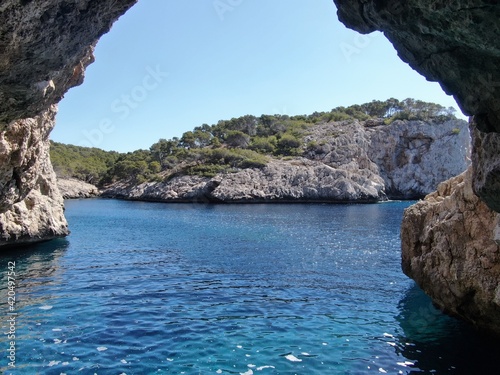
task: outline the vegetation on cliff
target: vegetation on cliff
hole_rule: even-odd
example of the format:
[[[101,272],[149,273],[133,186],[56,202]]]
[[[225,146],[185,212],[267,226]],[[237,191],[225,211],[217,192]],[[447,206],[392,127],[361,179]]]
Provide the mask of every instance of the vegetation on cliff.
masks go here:
[[[97,148],[91,148],[72,145],[68,145],[51,141],[50,150],[51,161],[57,176],[60,178],[75,178],[82,181],[93,184],[98,184],[107,173],[109,169],[113,166],[121,154],[113,151],[108,152]]]
[[[314,141],[305,142],[305,138],[314,125],[332,122],[360,120],[365,121],[367,126],[375,119],[379,119],[376,124],[389,124],[396,120],[421,120],[439,123],[454,118],[454,109],[435,104],[412,99],[401,101],[392,98],[385,101],[378,101],[346,107],[338,107],[329,112],[315,112],[310,115],[289,116],[285,115],[263,115],[259,117],[247,115],[229,120],[222,120],[213,125],[204,124],[184,133],[180,138],[161,139],[146,150],[139,150],[127,153],[108,152],[98,149],[68,145],[52,142],[51,149],[51,157],[56,173],[62,177],[72,177],[99,185],[104,185],[120,181],[128,181],[136,184],[148,181],[164,181],[179,175],[197,175],[210,177],[222,172],[228,173],[246,168],[259,168],[265,166],[270,158],[305,156],[319,145]]]

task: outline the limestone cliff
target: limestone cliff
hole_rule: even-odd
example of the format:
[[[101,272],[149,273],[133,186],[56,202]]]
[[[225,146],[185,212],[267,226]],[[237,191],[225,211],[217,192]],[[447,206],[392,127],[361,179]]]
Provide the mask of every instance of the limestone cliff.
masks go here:
[[[62,200],[49,159],[48,146],[48,136],[54,125],[55,106],[69,88],[82,83],[85,67],[93,61],[93,46],[101,35],[109,30],[113,21],[126,11],[137,0],[125,0],[118,2],[110,0],[80,0],[68,1],[52,0],[32,1],[6,0],[0,4],[0,235],[0,246],[43,240],[65,235],[69,232],[64,218]]]
[[[423,197],[436,189],[439,183],[464,171],[468,165],[470,141],[466,122],[461,120],[450,120],[443,123],[432,121],[396,121],[387,126],[381,120],[369,120],[363,123],[355,122],[351,124],[344,123],[339,126],[324,125],[315,128],[305,140],[316,140],[320,145],[317,150],[308,154],[313,160],[319,160],[330,166],[370,171],[382,179],[385,193],[390,199],[414,199]],[[369,179],[373,177],[365,175]]]
[[[51,106],[48,111],[34,118],[12,121],[0,135],[0,200],[0,232],[2,245],[17,244],[24,242],[30,242],[62,236],[68,233],[67,224],[63,214],[63,201],[56,186],[56,178],[49,159],[49,146],[48,135],[54,124],[55,107]]]
[[[435,189],[439,183],[465,170],[468,165],[469,136],[466,122],[462,120],[451,120],[444,122],[396,121],[390,125],[385,125],[383,119],[379,120],[330,122],[319,124],[307,129],[303,142],[308,145],[305,157],[288,160],[273,159],[263,168],[248,168],[239,170],[234,173],[220,173],[212,178],[193,176],[167,175],[165,182],[151,182],[138,185],[121,182],[108,187],[103,196],[139,200],[187,202],[211,201],[222,202],[374,202],[391,198],[407,198],[422,197]]]
[[[128,199],[171,202],[231,202],[236,203],[277,202],[374,202],[379,200],[383,194],[383,183],[382,179],[370,180],[356,172],[336,169],[321,163],[316,163],[306,159],[297,159],[292,162],[280,161],[272,161],[265,167],[261,169],[250,168],[241,170],[235,173],[219,174],[212,178],[193,176],[184,176],[176,177],[166,182],[154,182],[141,184],[137,186],[118,184],[105,191],[104,196]]]
[[[402,244],[403,248],[402,265],[404,272],[415,280],[440,308],[451,314],[462,318],[478,326],[500,334],[500,250],[500,246],[494,241],[494,231],[497,224],[497,214],[486,206],[472,191],[472,172],[470,168],[467,172],[441,184],[436,192],[429,195],[422,201],[406,210],[402,227]]]
[[[439,183],[464,171],[470,162],[470,138],[466,122],[452,120],[441,124],[434,124],[421,121],[398,121],[390,126],[369,128],[371,142],[368,153],[369,157],[379,168],[381,176],[384,180],[386,193],[391,199],[418,199],[435,190]]]

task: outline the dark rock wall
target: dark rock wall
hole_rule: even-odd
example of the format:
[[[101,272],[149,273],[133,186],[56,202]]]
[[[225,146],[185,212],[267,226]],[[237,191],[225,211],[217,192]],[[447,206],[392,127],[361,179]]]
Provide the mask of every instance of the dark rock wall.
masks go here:
[[[69,88],[81,84],[86,66],[93,61],[93,47],[101,35],[107,32],[114,21],[136,2],[136,0],[75,0],[71,1],[51,0],[36,1],[22,0],[4,0],[0,6],[0,125],[5,125],[16,119],[29,118],[36,116],[53,104],[58,103]]]

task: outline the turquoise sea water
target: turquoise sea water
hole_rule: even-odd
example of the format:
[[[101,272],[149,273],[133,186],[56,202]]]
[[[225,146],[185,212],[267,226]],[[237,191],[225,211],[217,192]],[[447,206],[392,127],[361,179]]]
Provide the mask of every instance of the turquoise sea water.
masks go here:
[[[367,205],[218,205],[162,204],[105,200],[67,201],[67,216],[73,233],[69,237],[0,255],[2,278],[0,297],[2,334],[0,338],[0,372],[11,374],[311,374],[465,374],[496,373],[500,345],[477,334],[467,326],[436,311],[429,300],[400,270],[399,228],[403,210],[409,203],[401,202]],[[15,262],[16,283],[15,368],[9,368],[9,314],[7,274],[9,262]]]

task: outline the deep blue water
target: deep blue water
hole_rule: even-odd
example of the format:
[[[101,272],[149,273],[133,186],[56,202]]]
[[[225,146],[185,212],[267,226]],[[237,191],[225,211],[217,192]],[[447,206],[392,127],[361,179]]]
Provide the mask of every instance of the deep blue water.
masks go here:
[[[67,216],[73,233],[68,237],[0,255],[2,278],[0,298],[2,334],[0,338],[0,372],[19,374],[361,374],[377,373],[404,374],[476,374],[497,372],[500,345],[477,334],[466,325],[444,315],[434,308],[427,297],[400,270],[399,228],[403,210],[409,203],[401,202],[367,205],[218,205],[162,204],[105,200],[67,201]],[[8,291],[7,282],[8,262],[16,262],[16,369],[8,369]]]

